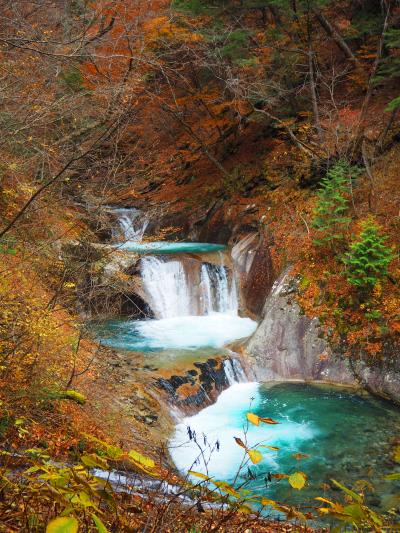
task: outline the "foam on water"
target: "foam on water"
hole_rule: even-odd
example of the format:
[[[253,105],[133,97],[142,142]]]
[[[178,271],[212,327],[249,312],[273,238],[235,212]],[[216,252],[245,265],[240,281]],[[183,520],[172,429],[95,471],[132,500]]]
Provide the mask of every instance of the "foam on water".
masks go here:
[[[244,439],[245,413],[251,410],[256,410],[260,405],[260,383],[236,383],[220,394],[216,403],[202,410],[196,415],[186,418],[176,426],[175,432],[170,443],[170,452],[176,466],[183,473],[187,473],[191,469],[207,474],[217,479],[232,481],[236,475],[243,458],[243,449],[236,444],[234,437],[239,437]],[[247,445],[251,447],[261,443],[269,445],[284,445],[292,448],[304,441],[312,438],[317,430],[308,424],[285,420],[278,425],[273,426],[269,425],[249,426],[247,432]],[[276,469],[278,465],[275,454],[271,452],[264,455],[264,459],[260,467],[268,469]],[[188,427],[195,433],[197,442],[188,439]],[[203,450],[200,454],[198,442]],[[216,445],[217,440],[219,444],[219,451]]]
[[[205,316],[185,316],[168,318],[157,320],[133,321],[111,320],[100,325],[100,334],[103,343],[118,349],[147,352],[174,349],[181,350],[185,349],[194,350],[200,348],[218,348],[236,340],[250,336],[256,329],[257,323],[248,318],[243,318],[229,314],[215,313]]]
[[[393,440],[400,430],[400,414],[398,408],[367,395],[338,387],[293,382],[272,384],[236,384],[221,394],[216,403],[194,416],[186,418],[179,423],[171,441],[171,455],[179,470],[184,473],[191,469],[205,473],[216,479],[233,483],[238,487],[247,482],[246,488],[260,495],[282,502],[301,506],[309,505],[317,495],[336,500],[338,495],[333,490],[331,479],[336,479],[351,488],[360,479],[369,479],[375,487],[375,492],[366,491],[366,501],[373,507],[384,508],[400,488],[399,484],[385,480],[385,475],[393,472]],[[254,446],[259,443],[279,447],[276,452],[266,448],[259,448],[264,459],[255,466],[249,462],[235,481],[236,474],[243,456],[243,449],[235,443],[234,436],[246,440],[246,434],[243,428],[249,411],[263,417],[270,417],[279,422],[275,425],[261,424],[257,426],[250,425],[247,434],[247,446]],[[296,471],[303,471],[308,477],[308,483],[300,492],[292,489],[286,479],[267,478],[268,472],[289,474]],[[305,454],[300,462],[296,457],[298,452]],[[252,477],[248,477],[247,466],[251,468]],[[189,438],[188,425],[192,434],[192,441]],[[216,444],[218,440],[220,445],[218,450]],[[194,431],[197,443],[193,440]]]

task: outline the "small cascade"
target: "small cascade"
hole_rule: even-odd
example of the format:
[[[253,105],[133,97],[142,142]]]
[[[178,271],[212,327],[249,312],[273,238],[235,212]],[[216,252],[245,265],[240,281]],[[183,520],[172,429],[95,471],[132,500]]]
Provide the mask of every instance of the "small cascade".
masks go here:
[[[225,264],[228,258],[226,246],[208,243],[153,241],[149,243],[140,242],[148,223],[142,213],[136,209],[107,207],[118,222],[113,234],[115,246],[124,250],[127,254],[134,253],[134,289],[140,297],[151,308],[153,319],[125,320],[113,319],[105,321],[104,327],[97,326],[101,334],[102,342],[117,349],[146,353],[162,351],[176,357],[184,351],[204,350],[211,351],[224,347],[231,342],[249,337],[256,328],[256,323],[248,317],[240,317],[238,313],[238,300],[234,272]],[[228,383],[238,383],[246,378],[238,362],[232,361],[225,367]],[[141,283],[136,277],[136,265],[140,265]],[[203,262],[200,255],[210,254]],[[217,263],[213,263],[217,257],[218,251],[220,259]],[[137,253],[144,254],[138,261]],[[122,236],[127,242],[121,242]]]
[[[117,217],[118,226],[113,230],[112,235],[113,240],[127,242],[140,242],[150,221],[147,218],[143,217],[143,213],[135,208],[112,208],[112,211]]]
[[[236,316],[238,312],[238,306],[235,282],[230,277],[225,266],[207,263],[193,262],[185,260],[170,260],[163,256],[148,256],[141,259],[141,272],[144,287],[152,303],[152,307],[157,318],[169,318],[186,316],[207,315],[217,312]]]
[[[227,381],[230,387],[236,383],[240,383],[247,382],[247,378],[245,373],[240,363],[237,359],[233,358],[228,358],[223,361],[223,365],[224,371]]]
[[[225,375],[228,383],[230,386],[236,383],[237,383],[232,363],[233,362],[229,359],[225,359],[223,362],[223,366]]]
[[[246,374],[239,360],[237,359],[233,359],[231,360],[233,369],[236,376],[237,382],[242,383],[244,383],[248,381],[248,379]]]
[[[236,285],[234,275],[229,279],[227,271],[224,265],[216,265],[208,263],[203,263],[201,270],[201,297],[203,305],[203,313],[208,314],[215,312],[237,315],[238,311],[238,303]]]
[[[207,266],[206,264],[202,264],[201,269],[201,281],[200,285],[201,297],[201,301],[203,309],[203,314],[210,314],[213,310],[213,301],[211,289],[211,284]]]
[[[191,305],[192,303],[191,294],[183,263],[177,260],[169,261],[164,260],[162,257],[150,256],[141,259],[141,272],[144,287],[151,301],[151,306],[157,318],[170,318],[191,315]]]

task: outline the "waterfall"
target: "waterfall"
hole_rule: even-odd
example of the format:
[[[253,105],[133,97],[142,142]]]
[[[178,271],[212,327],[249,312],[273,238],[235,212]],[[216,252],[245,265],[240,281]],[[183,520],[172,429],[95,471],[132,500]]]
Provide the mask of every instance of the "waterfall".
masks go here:
[[[169,318],[181,316],[187,316],[191,314],[191,296],[185,270],[182,262],[175,260],[165,260],[162,257],[151,256],[141,259],[141,272],[144,287],[151,301],[151,306],[157,318]]]
[[[117,216],[118,227],[113,230],[112,236],[113,240],[123,240],[123,242],[131,241],[136,242],[140,242],[150,221],[147,218],[143,217],[143,213],[135,208],[112,208],[112,212]]]
[[[227,313],[237,315],[238,311],[238,305],[236,285],[234,275],[229,279],[227,271],[224,265],[216,265],[208,263],[203,263],[201,270],[201,285],[203,309],[204,314],[208,314],[215,312]]]
[[[209,276],[207,266],[206,264],[202,264],[201,271],[201,282],[200,286],[201,294],[201,298],[203,306],[203,314],[209,314],[213,311],[212,302],[213,302],[212,297],[210,277]]]
[[[237,315],[238,305],[235,283],[233,277],[229,276],[225,266],[207,263],[191,262],[184,259],[180,260],[171,260],[163,256],[148,256],[141,259],[141,272],[144,287],[151,301],[151,306],[157,318],[167,318],[200,315],[209,315],[216,312],[226,314]]]
[[[223,361],[223,366],[225,375],[229,386],[242,382],[247,382],[247,378],[245,373],[240,363],[237,359],[233,358],[228,358]]]

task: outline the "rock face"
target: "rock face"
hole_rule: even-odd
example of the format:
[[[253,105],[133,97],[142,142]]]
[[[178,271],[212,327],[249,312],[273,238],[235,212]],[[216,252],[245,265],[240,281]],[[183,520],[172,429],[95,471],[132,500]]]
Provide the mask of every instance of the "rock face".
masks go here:
[[[361,359],[352,363],[352,370],[359,383],[367,390],[372,393],[394,402],[400,405],[400,363],[398,355],[399,351],[399,346],[386,346],[384,349],[384,355],[381,360],[375,361],[371,364]]]
[[[143,289],[139,266],[140,256],[135,254],[116,249],[112,246],[87,243],[69,242],[61,249],[60,253],[69,267],[74,277],[74,281],[77,286],[78,293],[85,296],[79,300],[81,305],[80,311],[85,315],[98,316],[107,316],[118,315],[129,316],[133,318],[145,318],[152,317],[153,313],[147,300],[147,295]]]
[[[247,350],[253,371],[256,379],[262,381],[281,381],[285,380],[324,381],[345,384],[355,385],[356,381],[350,368],[346,361],[335,356],[330,349],[326,341],[321,336],[318,319],[311,319],[302,314],[300,309],[294,298],[296,287],[295,281],[285,271],[275,283],[272,290],[265,303],[262,319],[258,328],[248,343]]]
[[[268,243],[268,239],[264,232],[254,233],[249,234],[240,240],[232,249],[232,258],[235,271],[239,280],[239,285],[241,296],[241,301],[245,310],[256,316],[260,315],[266,298],[272,286],[274,279],[274,275],[273,266]]]
[[[247,345],[246,349],[255,379],[266,382],[271,381],[299,380],[304,381],[319,381],[363,388],[376,395],[400,404],[400,362],[398,356],[398,349],[394,346],[386,346],[381,358],[374,361],[369,358],[350,359],[333,353],[327,341],[323,338],[318,318],[311,319],[303,314],[294,297],[297,290],[297,281],[284,272],[275,283],[271,292],[266,300],[259,326]]]
[[[231,384],[225,370],[224,359],[218,357],[211,358],[204,362],[197,362],[193,364],[194,368],[186,371],[185,375],[174,375],[169,378],[161,378],[156,381],[156,386],[166,392],[170,403],[179,408],[186,413],[196,413],[199,409],[211,404],[216,401],[219,394]]]

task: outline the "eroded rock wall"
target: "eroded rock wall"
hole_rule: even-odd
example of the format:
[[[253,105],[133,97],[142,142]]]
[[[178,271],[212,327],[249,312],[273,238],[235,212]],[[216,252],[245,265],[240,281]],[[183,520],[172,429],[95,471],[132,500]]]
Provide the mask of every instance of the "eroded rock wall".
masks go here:
[[[241,302],[244,311],[256,317],[260,316],[266,299],[271,289],[275,277],[272,260],[269,248],[268,236],[262,231],[249,233],[240,240],[232,249],[232,259],[235,271],[238,281]]]
[[[255,379],[266,382],[273,381],[299,380],[304,381],[319,381],[359,387],[379,396],[400,404],[400,363],[396,346],[386,346],[379,358],[373,359],[360,355],[350,358],[333,352],[327,340],[323,335],[317,318],[311,319],[303,314],[296,300],[297,281],[286,271],[278,278],[266,300],[258,328],[247,344],[246,350],[251,368]]]
[[[356,384],[353,374],[346,360],[335,356],[320,331],[318,319],[310,319],[303,314],[294,297],[295,289],[295,281],[285,271],[274,284],[272,290],[265,303],[260,324],[247,345],[247,351],[255,378],[261,381],[273,381],[294,380],[335,382],[345,384]]]

